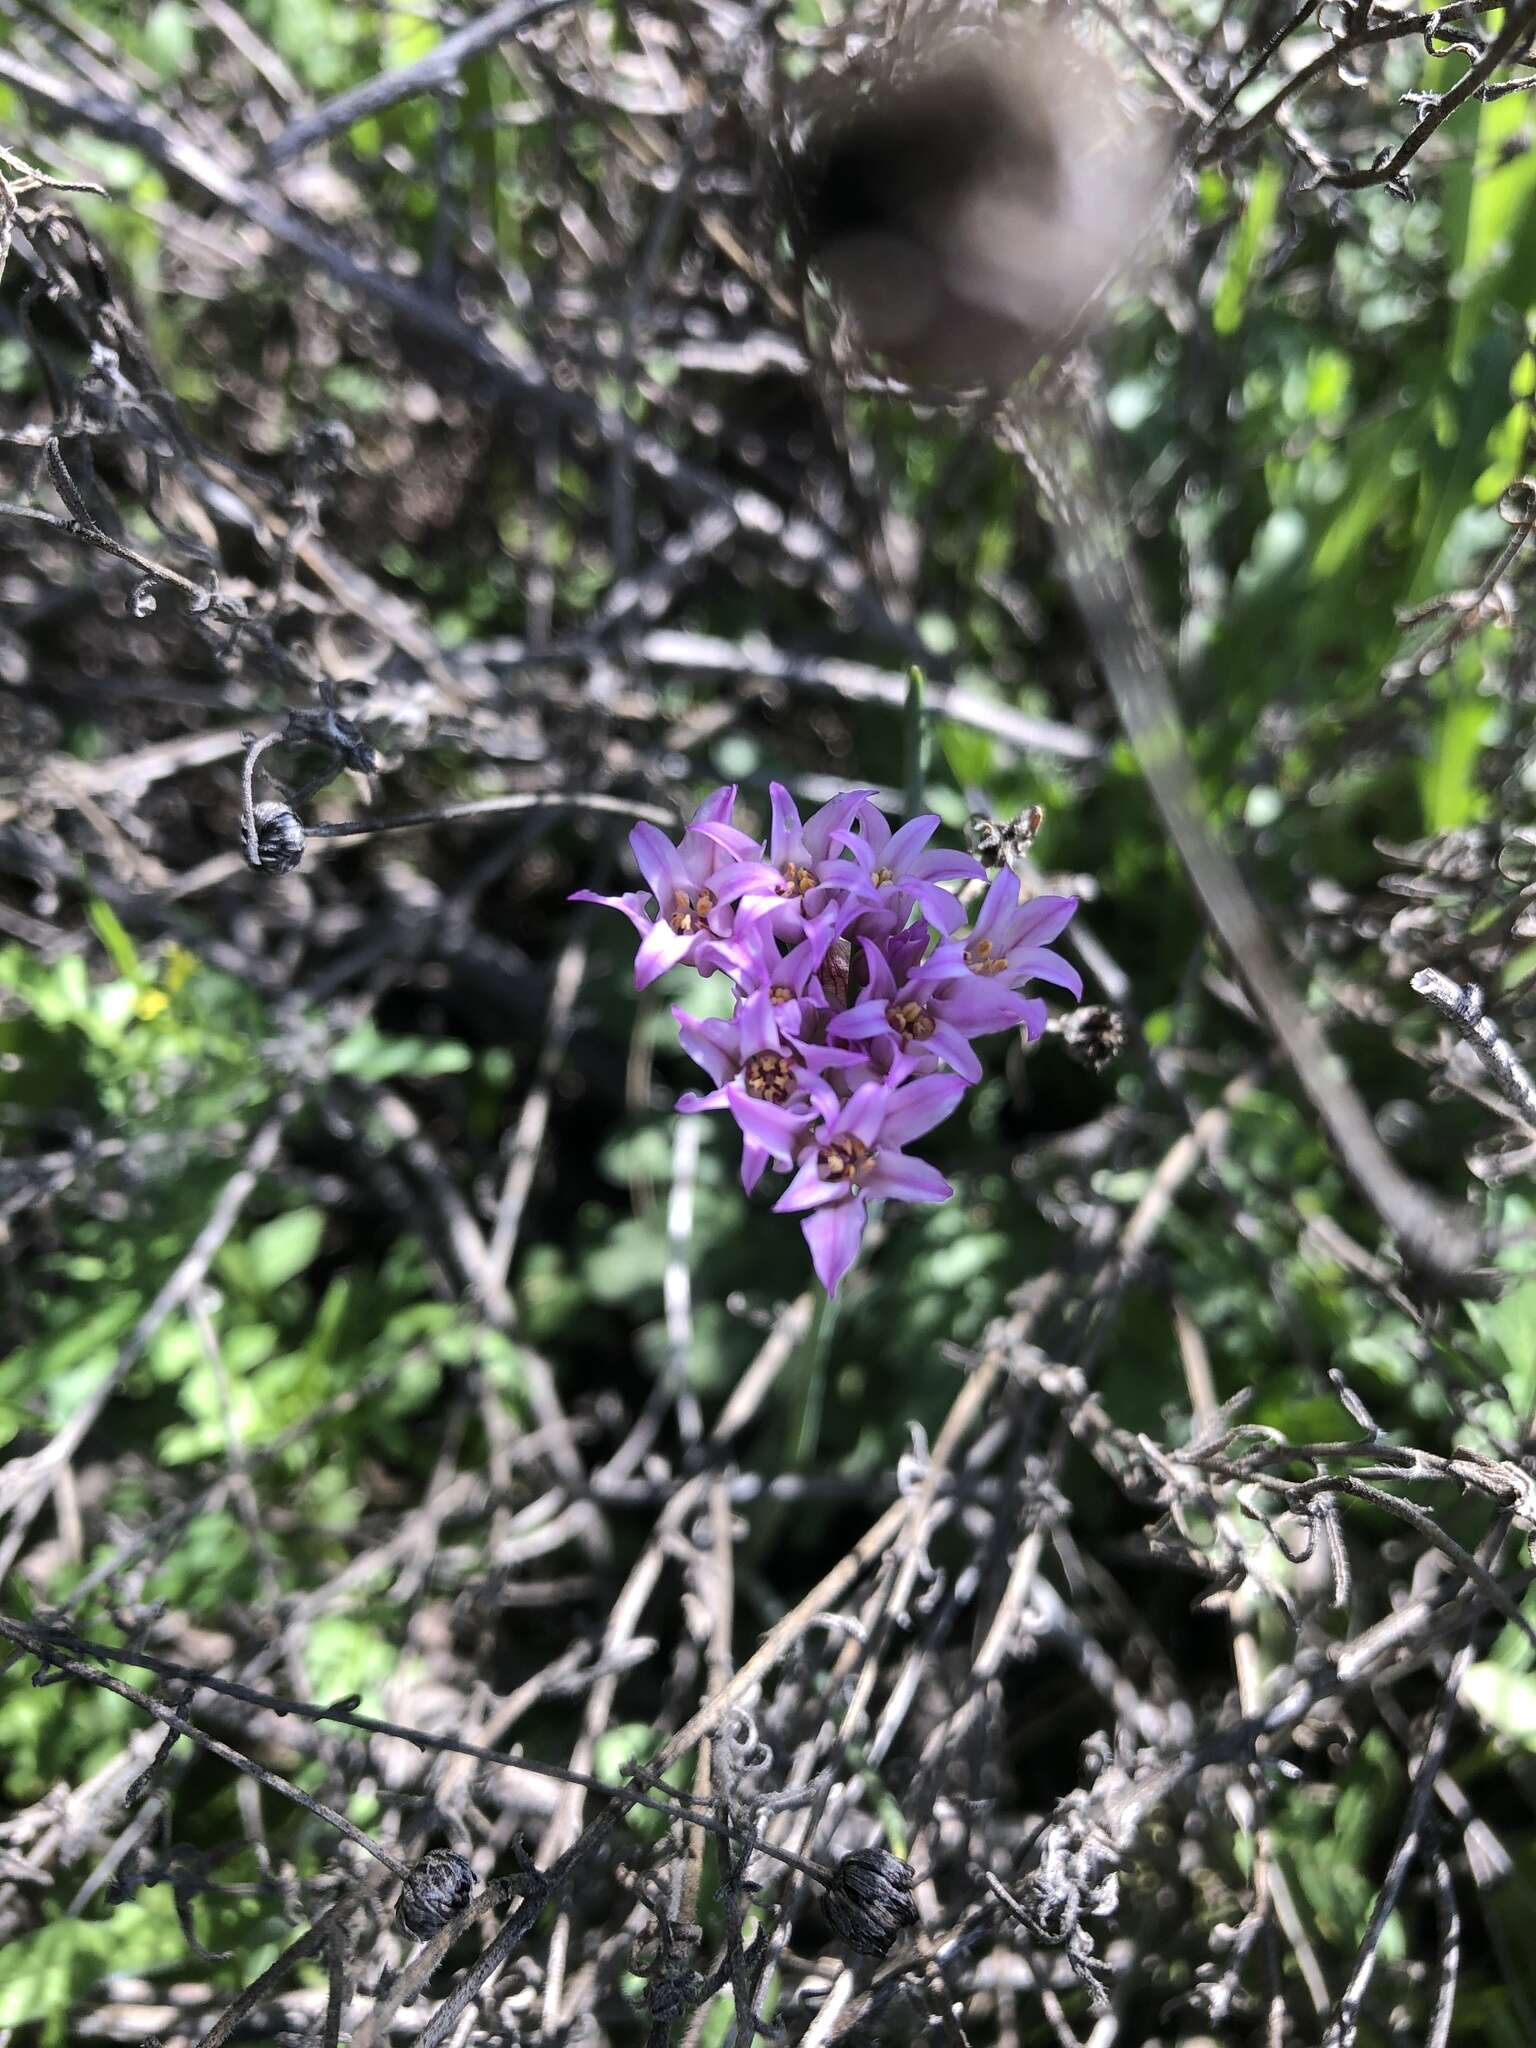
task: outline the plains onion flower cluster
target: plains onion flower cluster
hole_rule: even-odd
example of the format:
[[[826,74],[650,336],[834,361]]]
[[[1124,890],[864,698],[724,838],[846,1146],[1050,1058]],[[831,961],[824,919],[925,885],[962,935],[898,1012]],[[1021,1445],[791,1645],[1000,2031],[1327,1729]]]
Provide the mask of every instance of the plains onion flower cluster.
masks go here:
[[[726,1109],[741,1129],[743,1184],[750,1193],[770,1166],[791,1176],[773,1208],[799,1216],[817,1274],[832,1295],[857,1254],[870,1200],[940,1203],[954,1191],[933,1166],[906,1149],[946,1118],[983,1072],[972,1042],[989,1033],[1016,1027],[1033,1040],[1045,1029],[1046,1005],[1025,986],[1040,981],[1082,996],[1078,973],[1050,947],[1076,910],[1075,898],[1043,895],[1021,900],[1020,883],[1006,867],[990,880],[971,924],[955,885],[985,882],[985,870],[967,854],[931,848],[939,817],[922,815],[894,829],[865,790],[848,791],[803,820],[788,791],[773,783],[767,847],[732,824],[736,789],[723,786],[704,801],[676,844],[648,822],[636,825],[629,838],[645,888],[613,896],[578,891],[573,898],[621,910],[640,935],[635,975],[640,990],[677,965],[728,977],[736,994],[731,1018],[702,1020],[674,1009],[682,1046],[712,1083],[679,1098],[679,1112]]]

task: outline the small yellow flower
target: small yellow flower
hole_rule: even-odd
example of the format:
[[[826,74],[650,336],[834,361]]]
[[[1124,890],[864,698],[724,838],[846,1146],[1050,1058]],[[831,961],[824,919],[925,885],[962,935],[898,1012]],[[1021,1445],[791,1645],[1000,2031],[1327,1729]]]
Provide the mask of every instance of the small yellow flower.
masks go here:
[[[142,991],[135,1002],[135,1016],[142,1021],[151,1021],[169,1007],[170,998],[163,990],[156,988]]]

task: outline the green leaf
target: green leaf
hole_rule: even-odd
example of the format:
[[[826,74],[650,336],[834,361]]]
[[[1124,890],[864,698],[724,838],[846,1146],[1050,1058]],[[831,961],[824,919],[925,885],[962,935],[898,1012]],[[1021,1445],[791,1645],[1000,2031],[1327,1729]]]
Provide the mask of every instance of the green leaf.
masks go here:
[[[336,1046],[331,1059],[332,1072],[377,1083],[403,1076],[427,1078],[468,1070],[473,1063],[470,1049],[454,1040],[433,1040],[411,1035],[384,1035],[369,1019],[345,1036]]]
[[[1448,248],[1455,265],[1452,281],[1456,310],[1450,362],[1453,374],[1463,375],[1470,366],[1474,347],[1487,330],[1491,310],[1498,297],[1526,299],[1530,282],[1530,249],[1523,245],[1532,223],[1532,205],[1536,198],[1536,156],[1522,143],[1529,111],[1518,93],[1457,110],[1447,128],[1476,126],[1475,152],[1466,178],[1459,234]]]
[[[123,1904],[106,1921],[60,1919],[6,1944],[4,1971],[0,1978],[0,2028],[13,2028],[66,2015],[88,1988],[109,1975],[147,1973],[166,1969],[185,1958],[187,1946],[177,1922],[170,1887],[160,1887],[142,1900]]]
[[[946,721],[939,721],[938,739],[951,773],[959,788],[984,787],[993,779],[996,763],[996,747],[991,735]]]
[[[615,1305],[660,1287],[666,1264],[667,1246],[664,1228],[659,1221],[623,1217],[599,1245],[586,1255],[582,1263],[583,1274],[593,1299]]]
[[[1421,797],[1425,830],[1432,833],[1460,828],[1475,819],[1481,807],[1476,775],[1492,707],[1488,699],[1472,693],[1458,692],[1444,706],[1434,738],[1433,750],[1421,776]]]
[[[160,0],[150,13],[144,29],[143,54],[160,76],[167,80],[183,76],[193,69],[196,61],[196,47],[193,26],[187,10],[179,0]]]
[[[331,1703],[357,1694],[366,1713],[383,1713],[382,1689],[396,1672],[399,1660],[394,1647],[370,1624],[346,1615],[321,1616],[310,1628],[305,1647],[305,1664],[315,1696]]]
[[[614,1725],[597,1738],[593,1750],[593,1770],[595,1775],[605,1780],[617,1782],[622,1779],[624,1770],[632,1761],[644,1763],[657,1748],[657,1735],[649,1723],[636,1722]]]
[[[1278,160],[1266,160],[1257,171],[1241,218],[1231,238],[1226,267],[1212,304],[1212,323],[1217,334],[1232,335],[1241,327],[1252,278],[1273,226],[1285,176]]]
[[[1521,1744],[1525,1749],[1536,1749],[1536,1676],[1486,1661],[1471,1665],[1460,1684],[1460,1696],[1493,1731]]]
[[[120,975],[132,980],[140,973],[140,959],[131,939],[113,910],[104,901],[92,900],[87,907],[88,919],[110,956]]]
[[[616,1724],[595,1741],[593,1753],[593,1774],[608,1781],[620,1782],[629,1763],[645,1763],[660,1745],[657,1733],[646,1723]],[[625,1826],[645,1840],[656,1840],[670,1823],[666,1816],[647,1807],[633,1807],[625,1817]],[[663,1797],[665,1788],[678,1789],[687,1784],[692,1775],[692,1751],[677,1759],[663,1775],[660,1787],[650,1788]]]
[[[1536,1279],[1515,1287],[1495,1303],[1468,1303],[1468,1313],[1481,1337],[1498,1350],[1505,1369],[1501,1376],[1513,1407],[1522,1413],[1536,1397]]]
[[[253,1294],[269,1294],[307,1269],[318,1253],[325,1226],[324,1212],[315,1206],[292,1211],[257,1228],[239,1245],[227,1246],[220,1259],[220,1268],[237,1284]]]

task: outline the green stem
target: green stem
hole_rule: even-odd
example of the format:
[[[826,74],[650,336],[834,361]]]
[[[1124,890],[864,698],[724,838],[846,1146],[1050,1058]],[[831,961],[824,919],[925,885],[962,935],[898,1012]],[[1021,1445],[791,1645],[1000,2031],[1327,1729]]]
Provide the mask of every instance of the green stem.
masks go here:
[[[837,1303],[819,1290],[810,1323],[796,1360],[790,1389],[791,1403],[786,1445],[786,1461],[790,1470],[802,1470],[813,1461],[818,1447],[825,1396],[826,1362],[838,1314]]]
[[[908,686],[905,707],[905,788],[908,816],[916,816],[926,811],[925,792],[930,770],[931,748],[931,730],[925,707],[925,674],[919,666],[913,665],[908,671]]]

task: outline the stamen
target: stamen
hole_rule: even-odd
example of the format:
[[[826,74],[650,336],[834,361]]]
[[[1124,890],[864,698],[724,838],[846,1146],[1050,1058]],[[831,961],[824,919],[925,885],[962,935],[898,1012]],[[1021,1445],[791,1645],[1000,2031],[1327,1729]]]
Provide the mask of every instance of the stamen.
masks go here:
[[[821,1176],[825,1181],[855,1184],[873,1160],[873,1151],[867,1144],[856,1136],[849,1134],[834,1139],[820,1151],[819,1161]]]
[[[983,937],[974,940],[964,953],[965,962],[977,974],[991,976],[1007,970],[1008,962],[1006,953],[1001,953],[993,957],[993,946],[989,939]]]
[[[750,1056],[743,1070],[743,1081],[747,1093],[755,1099],[778,1105],[788,1103],[794,1091],[794,1076],[790,1059],[781,1053],[764,1049]]]
[[[936,1029],[936,1021],[926,1007],[914,1000],[910,999],[903,1003],[888,1005],[886,1012],[886,1019],[891,1028],[905,1038],[922,1041],[931,1037]]]
[[[674,908],[666,920],[670,928],[679,935],[690,935],[705,929],[708,915],[715,907],[716,899],[708,889],[701,889],[692,900],[687,891],[678,886],[673,892]]]

